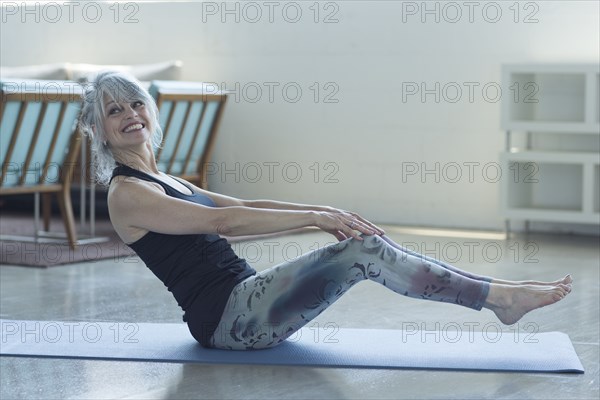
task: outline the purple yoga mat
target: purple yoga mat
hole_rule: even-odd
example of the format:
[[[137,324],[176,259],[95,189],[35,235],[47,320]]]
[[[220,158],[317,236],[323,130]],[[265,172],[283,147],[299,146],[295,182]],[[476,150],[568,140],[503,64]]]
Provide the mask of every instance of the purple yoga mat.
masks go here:
[[[228,351],[202,348],[191,336],[185,324],[166,324],[150,323],[1,320],[0,356],[65,358],[215,364],[246,364],[352,368],[393,368],[543,372],[566,372],[583,373],[584,369],[567,334],[559,332],[533,333],[522,332],[476,331],[470,329],[436,332],[413,329],[398,330],[376,329],[340,329],[333,325],[303,328],[285,342],[271,349],[246,351]]]

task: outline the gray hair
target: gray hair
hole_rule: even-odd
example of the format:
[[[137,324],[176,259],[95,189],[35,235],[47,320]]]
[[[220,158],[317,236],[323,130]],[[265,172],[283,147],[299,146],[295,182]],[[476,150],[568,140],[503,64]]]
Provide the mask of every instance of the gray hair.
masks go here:
[[[92,161],[95,171],[95,178],[98,183],[107,186],[109,183],[116,164],[112,151],[105,143],[105,131],[104,122],[105,112],[104,101],[105,95],[116,102],[129,102],[140,101],[144,103],[150,116],[152,133],[151,139],[154,150],[161,146],[163,136],[158,117],[158,111],[155,101],[149,93],[145,90],[137,79],[121,72],[107,71],[98,74],[94,81],[86,86],[83,98],[83,104],[79,124],[81,131],[91,139]]]

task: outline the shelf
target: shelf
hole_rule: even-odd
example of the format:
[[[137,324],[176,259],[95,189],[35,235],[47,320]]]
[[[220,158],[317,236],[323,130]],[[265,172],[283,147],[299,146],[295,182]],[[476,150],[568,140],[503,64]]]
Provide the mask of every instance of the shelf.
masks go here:
[[[541,73],[537,74],[531,73],[513,73],[509,82],[510,86],[511,104],[509,118],[516,122],[539,122],[543,123],[554,122],[585,122],[585,84],[586,78],[585,74],[560,73]]]
[[[502,171],[500,210],[507,222],[512,219],[600,225],[600,67],[596,64],[522,64],[502,66],[502,111],[501,126],[507,133],[507,150],[500,155]]]
[[[569,211],[583,212],[583,200],[582,196],[583,182],[583,166],[579,164],[526,162],[509,160],[507,164],[506,176],[508,195],[506,202],[507,209],[531,209]]]
[[[574,122],[554,122],[534,121],[536,122],[528,121],[511,121],[510,123],[503,126],[504,130],[514,131],[531,132],[558,133],[562,133],[567,134],[574,133],[598,134],[600,131],[600,124],[596,123]]]
[[[500,157],[502,169],[501,212],[504,218],[512,219],[580,223],[587,224],[600,222],[600,156],[595,152],[520,151],[501,153]]]
[[[595,94],[591,97],[595,97],[595,104],[596,106],[594,111],[596,116],[595,119],[595,123],[600,126],[600,74],[596,73],[597,74],[593,74],[595,82],[594,86],[593,84]]]
[[[600,211],[600,165],[595,165],[593,175],[593,194],[594,198],[593,203],[593,212],[599,215]]]
[[[501,153],[501,159],[506,160],[543,163],[545,162],[554,163],[597,164],[600,159],[600,155],[596,152],[592,152],[542,151],[537,150],[529,151],[524,151],[516,149],[512,149],[511,151]]]
[[[533,132],[526,136],[522,135],[512,135],[512,142],[518,150],[519,144],[521,148],[526,148],[529,140],[529,147],[536,151],[549,152],[568,152],[584,154],[591,153],[600,154],[600,137],[588,134],[583,134],[571,132],[567,134],[559,133],[549,133]]]
[[[597,65],[589,64],[555,65],[507,65],[503,66],[502,89],[503,96],[502,107],[502,126],[503,130],[531,132],[551,132],[600,134],[600,100],[599,96],[600,80]]]
[[[569,211],[550,209],[543,210],[526,208],[517,208],[508,210],[504,214],[505,218],[521,220],[530,220],[552,222],[577,223],[583,224],[598,223],[599,213],[591,214],[580,212]]]

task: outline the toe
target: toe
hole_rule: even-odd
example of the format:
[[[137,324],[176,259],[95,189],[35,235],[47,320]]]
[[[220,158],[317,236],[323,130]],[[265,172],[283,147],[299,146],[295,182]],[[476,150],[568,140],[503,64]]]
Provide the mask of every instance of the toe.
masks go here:
[[[553,303],[554,302],[556,302],[562,299],[562,297],[560,293],[554,293],[552,296]]]
[[[555,288],[554,293],[555,293],[561,296],[561,298],[565,296],[566,294],[566,289],[561,286],[559,286]]]

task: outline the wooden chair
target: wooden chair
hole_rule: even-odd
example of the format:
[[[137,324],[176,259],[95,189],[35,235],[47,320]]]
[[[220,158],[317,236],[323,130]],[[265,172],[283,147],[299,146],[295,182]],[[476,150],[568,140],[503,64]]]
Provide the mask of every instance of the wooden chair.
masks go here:
[[[80,138],[76,125],[81,106],[81,96],[82,88],[74,82],[56,81],[19,81],[14,80],[0,82],[0,166],[0,196],[23,194],[35,194],[35,233],[33,239],[38,240],[39,199],[40,193],[44,198],[43,206],[44,228],[48,232],[50,215],[50,196],[54,193],[57,197],[69,246],[73,249],[77,242],[77,237],[70,195],[71,183],[80,145]]]
[[[207,188],[207,167],[213,148],[226,101],[227,95],[216,90],[209,85],[197,82],[167,81],[152,81],[149,91],[156,100],[159,111],[160,122],[164,135],[162,148],[158,149],[156,157],[159,168],[166,173],[188,180],[202,188]]]

